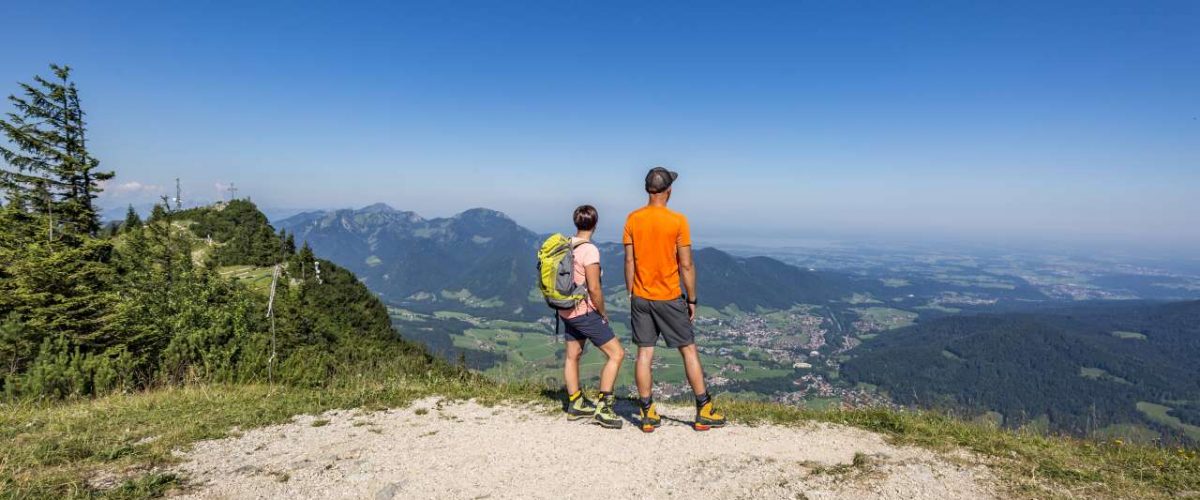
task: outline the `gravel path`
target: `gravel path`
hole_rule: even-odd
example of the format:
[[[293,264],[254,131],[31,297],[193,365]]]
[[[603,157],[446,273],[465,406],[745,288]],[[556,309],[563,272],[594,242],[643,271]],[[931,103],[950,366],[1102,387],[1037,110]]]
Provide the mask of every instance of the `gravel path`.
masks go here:
[[[693,409],[664,407],[665,427],[646,435],[628,423],[622,430],[609,430],[518,406],[486,407],[473,403],[424,399],[407,408],[375,412],[353,410],[297,417],[292,423],[248,431],[238,437],[197,443],[176,468],[192,485],[181,496],[188,498],[365,498],[369,499],[430,498],[494,499],[511,498],[843,498],[930,499],[999,497],[994,477],[984,466],[971,465],[965,453],[954,459],[919,448],[890,446],[880,435],[845,426],[814,424],[801,427],[733,426],[702,433],[692,431],[685,423]]]

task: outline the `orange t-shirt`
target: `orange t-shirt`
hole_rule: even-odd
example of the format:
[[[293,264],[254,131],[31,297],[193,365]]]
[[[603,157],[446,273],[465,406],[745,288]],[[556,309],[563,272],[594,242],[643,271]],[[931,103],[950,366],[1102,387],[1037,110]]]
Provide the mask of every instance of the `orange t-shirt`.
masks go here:
[[[628,216],[624,231],[623,244],[633,246],[635,270],[635,279],[631,290],[634,295],[649,300],[672,300],[681,296],[680,280],[678,260],[678,248],[691,245],[690,231],[686,217],[665,207],[646,206],[633,212]]]

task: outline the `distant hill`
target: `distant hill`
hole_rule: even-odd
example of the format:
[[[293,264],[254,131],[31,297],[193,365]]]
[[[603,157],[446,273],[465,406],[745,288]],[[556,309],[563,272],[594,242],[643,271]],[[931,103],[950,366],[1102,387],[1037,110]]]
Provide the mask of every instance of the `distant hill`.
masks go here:
[[[1166,303],[1106,303],[1072,306],[1039,313],[1013,313],[939,318],[893,332],[862,344],[842,366],[842,375],[851,381],[877,385],[901,403],[929,406],[956,406],[999,412],[1006,426],[1039,425],[1077,434],[1129,432],[1119,426],[1135,425],[1181,439],[1200,441],[1200,332],[1200,302]]]
[[[307,241],[315,251],[352,270],[373,290],[391,302],[437,303],[448,302],[519,315],[527,304],[535,272],[534,250],[539,241],[536,234],[520,226],[503,214],[482,208],[469,210],[448,218],[425,219],[412,212],[395,210],[382,203],[360,209],[304,213],[278,222],[281,228],[295,235],[297,242]]]
[[[523,227],[500,212],[476,208],[448,218],[425,219],[412,212],[396,210],[382,203],[360,209],[305,213],[277,222],[280,228],[294,234],[298,242],[306,241],[319,253],[357,273],[374,290],[390,302],[419,308],[458,307],[496,314],[545,315],[545,310],[537,298],[530,299],[535,285],[535,252],[543,237]],[[700,248],[695,252],[701,301],[718,309],[731,305],[750,311],[760,308],[784,309],[798,303],[822,303],[850,293],[852,278],[844,274],[806,271],[767,257],[739,258],[713,248]],[[623,247],[615,243],[601,243],[606,289],[613,290],[623,287]]]

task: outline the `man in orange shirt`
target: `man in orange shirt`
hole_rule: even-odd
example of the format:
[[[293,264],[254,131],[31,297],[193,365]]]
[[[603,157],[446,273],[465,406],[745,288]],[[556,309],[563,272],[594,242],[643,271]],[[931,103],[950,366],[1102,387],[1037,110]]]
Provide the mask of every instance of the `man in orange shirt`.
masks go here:
[[[716,411],[706,389],[701,364],[695,343],[693,325],[697,303],[696,294],[696,273],[692,258],[690,231],[686,217],[666,207],[672,192],[671,186],[679,174],[657,166],[648,172],[644,186],[649,196],[648,204],[628,215],[624,233],[626,287],[630,291],[632,336],[638,348],[635,375],[639,395],[641,430],[651,432],[661,424],[652,399],[652,366],[654,347],[661,335],[668,347],[678,349],[683,359],[687,379],[695,393],[697,412],[693,429],[704,430],[725,425],[725,417]],[[687,293],[685,300],[680,288],[680,276]]]

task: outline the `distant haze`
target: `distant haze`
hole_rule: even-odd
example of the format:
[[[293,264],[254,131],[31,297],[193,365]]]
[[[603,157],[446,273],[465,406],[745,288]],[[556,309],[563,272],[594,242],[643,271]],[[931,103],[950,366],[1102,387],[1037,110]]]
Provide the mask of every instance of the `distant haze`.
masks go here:
[[[107,206],[142,205],[174,190],[174,177],[181,177],[186,201],[213,201],[228,195],[229,183],[267,209],[354,207],[380,202],[435,217],[477,206],[498,209],[537,231],[568,230],[570,210],[579,203],[594,203],[601,211],[600,238],[617,239],[623,215],[645,201],[640,180],[648,166],[660,163],[681,172],[674,205],[690,216],[697,235],[712,241],[780,241],[847,236],[899,240],[944,239],[1000,244],[1091,246],[1186,254],[1200,247],[1200,23],[1200,2],[1015,2],[774,4],[552,3],[524,6],[500,2],[406,5],[332,3],[318,7],[269,2],[213,4],[16,3],[5,7],[7,50],[0,52],[0,92],[9,93],[54,62],[72,65],[89,115],[93,152],[119,174],[101,200]]]

